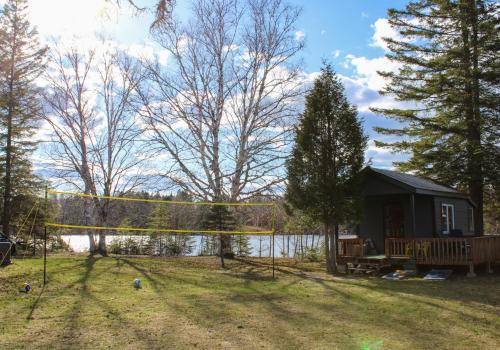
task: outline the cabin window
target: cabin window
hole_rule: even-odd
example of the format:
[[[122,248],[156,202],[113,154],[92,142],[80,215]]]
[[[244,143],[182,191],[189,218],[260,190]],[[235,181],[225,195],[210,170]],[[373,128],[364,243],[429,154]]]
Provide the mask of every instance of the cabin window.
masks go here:
[[[474,209],[471,207],[469,207],[468,210],[468,229],[469,233],[474,233],[475,229],[474,228]]]
[[[447,204],[443,203],[441,206],[441,223],[442,233],[445,234],[449,234],[454,228],[454,206],[451,204]]]

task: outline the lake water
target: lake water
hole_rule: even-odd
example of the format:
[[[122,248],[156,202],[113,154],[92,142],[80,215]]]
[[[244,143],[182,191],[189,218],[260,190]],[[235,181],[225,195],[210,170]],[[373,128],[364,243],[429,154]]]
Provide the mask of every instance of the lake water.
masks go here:
[[[275,235],[275,257],[293,257],[300,254],[308,248],[312,247],[316,248],[320,246],[324,236],[316,234],[311,235]],[[250,235],[249,238],[251,249],[251,256],[258,257],[266,257],[271,256],[272,236],[262,235]],[[84,252],[88,251],[89,245],[89,241],[87,236],[77,235],[62,235],[61,237],[70,247],[74,252]],[[194,243],[194,247],[193,251],[190,255],[195,256],[200,255],[202,247],[202,236],[192,236]],[[148,236],[121,235],[119,236],[107,236],[106,241],[108,244],[117,238],[125,239],[132,238],[140,240],[142,237],[145,241]]]

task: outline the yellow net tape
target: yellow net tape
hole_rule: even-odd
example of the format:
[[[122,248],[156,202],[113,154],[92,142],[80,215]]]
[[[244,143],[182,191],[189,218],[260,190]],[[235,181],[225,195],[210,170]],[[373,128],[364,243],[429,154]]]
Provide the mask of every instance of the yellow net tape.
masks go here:
[[[242,235],[270,235],[274,234],[275,218],[274,219],[276,205],[274,202],[268,203],[261,203],[253,202],[245,203],[223,202],[193,202],[175,201],[133,198],[124,197],[104,196],[77,193],[61,191],[47,190],[47,194],[58,195],[67,195],[79,197],[94,198],[108,199],[140,202],[161,203],[187,205],[206,205],[229,206],[262,206],[273,207],[273,212],[272,231],[231,231],[209,230],[168,229],[144,228],[122,227],[98,226],[73,225],[69,224],[63,224],[47,222],[45,226],[49,227],[75,229],[100,230],[123,231],[148,232],[166,233],[201,234],[219,234]]]
[[[161,203],[173,204],[190,205],[206,205],[229,206],[273,206],[276,204],[272,202],[269,203],[265,202],[266,203],[249,202],[245,203],[225,202],[194,202],[174,201],[162,200],[133,198],[123,197],[105,196],[86,194],[68,192],[48,190],[48,194],[59,195],[70,195],[78,197],[96,198],[107,199],[142,202]]]
[[[173,229],[138,228],[128,227],[119,227],[97,226],[71,225],[69,224],[47,223],[47,226],[54,227],[76,229],[106,230],[125,231],[151,232],[172,233],[194,233],[203,234],[228,234],[241,235],[245,234],[258,235],[269,235],[273,233],[273,231],[229,231],[207,230],[195,230]]]

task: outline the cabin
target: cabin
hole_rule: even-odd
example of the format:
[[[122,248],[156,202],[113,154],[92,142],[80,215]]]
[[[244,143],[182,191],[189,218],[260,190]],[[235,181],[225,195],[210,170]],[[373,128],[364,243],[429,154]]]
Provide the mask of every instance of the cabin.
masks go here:
[[[363,179],[362,190],[364,199],[361,221],[356,229],[357,238],[339,239],[339,261],[362,264],[378,262],[387,265],[405,262],[412,262],[416,265],[465,265],[470,267],[469,275],[474,275],[474,266],[486,263],[490,269],[491,264],[500,261],[500,236],[477,236],[475,230],[475,205],[466,194],[451,188],[421,177],[389,170],[368,167],[363,170]]]

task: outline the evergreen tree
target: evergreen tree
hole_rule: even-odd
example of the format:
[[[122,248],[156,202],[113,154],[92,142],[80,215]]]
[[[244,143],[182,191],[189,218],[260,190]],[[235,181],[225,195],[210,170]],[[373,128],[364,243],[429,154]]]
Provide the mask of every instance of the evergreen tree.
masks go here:
[[[359,211],[358,175],[363,166],[366,141],[356,109],[348,103],[341,83],[330,65],[326,65],[314,83],[314,87],[306,97],[306,107],[296,131],[295,144],[290,158],[287,163],[288,181],[286,197],[290,204],[323,224],[325,233],[325,253],[327,260],[327,271],[336,272],[336,244],[339,224],[353,220]]]
[[[12,215],[13,200],[16,196],[29,194],[34,192],[29,189],[41,184],[32,174],[31,163],[29,157],[34,149],[35,145],[32,139],[36,127],[40,109],[39,90],[34,83],[44,69],[44,59],[47,49],[39,45],[36,30],[31,27],[28,19],[27,0],[8,0],[0,14],[0,124],[2,175],[3,193],[2,224],[4,233],[9,235]]]
[[[485,184],[490,184],[498,190],[499,186],[500,157],[498,145],[500,141],[500,120],[498,112],[500,67],[499,63],[500,38],[498,31],[500,6],[497,1],[477,0],[419,0],[410,2],[404,10],[391,9],[388,13],[390,25],[401,33],[399,38],[385,38],[390,52],[386,57],[402,66],[397,72],[379,72],[390,81],[381,93],[392,95],[401,101],[412,102],[411,107],[382,109],[372,109],[402,123],[398,128],[375,128],[379,133],[401,137],[401,141],[376,144],[399,151],[412,153],[410,159],[396,164],[403,171],[411,170],[450,185],[466,189],[477,206],[476,233],[483,233],[483,194]]]
[[[148,253],[154,255],[157,251],[159,255],[163,255],[166,250],[166,243],[163,239],[165,233],[160,230],[168,229],[170,224],[170,218],[168,210],[167,205],[163,203],[160,203],[156,205],[148,219],[148,228],[150,229],[159,230],[157,231],[152,231],[149,238],[147,249]]]
[[[210,256],[218,254],[217,253],[218,239],[219,238],[214,235],[203,235],[202,240],[201,255],[206,255]]]
[[[236,257],[237,256],[243,257],[250,256],[252,253],[252,248],[250,242],[250,238],[246,235],[236,235],[236,236],[232,241],[233,247],[232,251],[235,252]]]
[[[224,205],[212,205],[206,217],[204,226],[206,230],[223,231],[231,231],[235,229],[236,225],[233,213]],[[220,256],[221,262],[222,267],[224,267],[224,257],[232,257],[232,253],[231,249],[232,245],[231,241],[231,237],[223,233],[219,233],[218,251],[219,249],[218,255]]]
[[[182,234],[175,234],[165,233],[163,230],[183,228],[183,226],[179,226],[179,210],[168,210],[168,205],[165,203],[160,203],[154,208],[148,221],[148,227],[151,229],[157,229],[158,233],[153,231],[149,238],[146,250],[150,254],[154,254],[157,252],[161,255],[176,256],[189,254],[192,252],[194,243],[193,239],[190,235]]]

